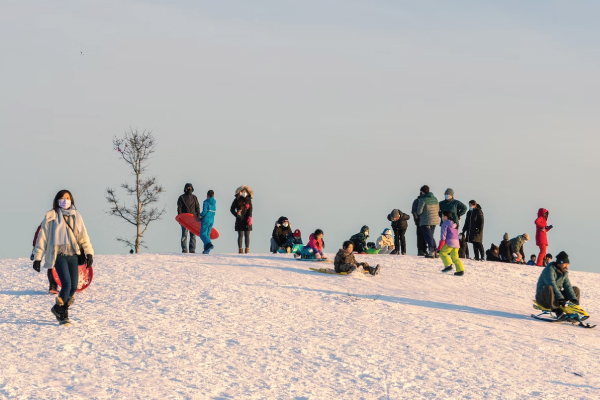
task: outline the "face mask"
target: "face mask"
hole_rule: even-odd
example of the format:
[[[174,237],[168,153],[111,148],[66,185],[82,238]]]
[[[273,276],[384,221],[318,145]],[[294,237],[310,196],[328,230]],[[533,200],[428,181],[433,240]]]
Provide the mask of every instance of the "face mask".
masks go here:
[[[244,192],[240,194],[242,198],[243,196],[244,198],[248,195]]]
[[[473,209],[473,207],[471,206],[469,206],[469,210],[472,211]]]
[[[288,223],[283,223],[284,228],[285,227],[288,227]]]
[[[60,208],[65,209],[67,209],[71,207],[71,200],[61,199],[58,202]]]
[[[367,230],[364,234],[367,236],[369,236],[369,232]]]
[[[449,195],[445,195],[445,199],[448,200],[452,197]]]

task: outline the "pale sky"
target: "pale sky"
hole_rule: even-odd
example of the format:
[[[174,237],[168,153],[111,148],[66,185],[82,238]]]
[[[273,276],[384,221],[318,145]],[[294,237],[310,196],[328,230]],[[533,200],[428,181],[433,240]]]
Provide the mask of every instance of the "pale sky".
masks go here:
[[[459,201],[478,200],[485,214],[484,247],[500,243],[502,235],[535,234],[534,220],[539,207],[550,209],[549,253],[568,252],[572,269],[600,272],[596,259],[598,220],[593,207],[600,195],[595,178],[598,174],[600,66],[599,2],[519,1],[236,1],[3,1],[0,5],[0,172],[1,258],[29,257],[33,234],[59,189],[71,189],[97,254],[127,253],[115,237],[134,234],[134,228],[109,215],[103,191],[132,178],[111,147],[111,139],[131,127],[152,130],[159,144],[149,170],[167,189],[160,203],[169,209],[163,220],[152,224],[146,238],[151,252],[180,252],[180,226],[174,221],[177,199],[187,181],[193,183],[201,202],[209,188],[215,190],[218,210],[215,227],[222,233],[214,252],[237,252],[234,218],[228,211],[236,188],[244,183],[255,190],[251,252],[267,252],[273,223],[284,214],[302,232],[304,241],[316,227],[325,230],[326,252],[334,252],[364,224],[370,226],[373,240],[389,223],[385,217],[394,207],[408,213],[421,185],[428,184],[440,201],[446,188],[453,188]],[[417,254],[414,222],[409,221],[408,252]],[[526,256],[538,253],[534,239],[526,245]]]

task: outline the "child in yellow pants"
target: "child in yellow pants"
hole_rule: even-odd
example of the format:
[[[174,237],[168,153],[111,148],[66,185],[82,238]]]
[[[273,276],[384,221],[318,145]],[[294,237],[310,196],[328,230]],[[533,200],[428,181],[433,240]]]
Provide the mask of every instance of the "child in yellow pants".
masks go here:
[[[441,235],[438,249],[439,255],[445,267],[441,272],[448,272],[453,269],[452,265],[456,265],[456,271],[453,275],[460,276],[464,276],[464,266],[459,258],[459,254],[460,243],[458,235],[458,224],[453,219],[452,211],[443,211],[442,218],[443,221],[441,229]]]

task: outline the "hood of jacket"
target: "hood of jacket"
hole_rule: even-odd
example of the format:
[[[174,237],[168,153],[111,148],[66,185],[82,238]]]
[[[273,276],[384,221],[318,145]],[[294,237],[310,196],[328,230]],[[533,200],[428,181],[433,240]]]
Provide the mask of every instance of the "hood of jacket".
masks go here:
[[[540,217],[544,217],[546,213],[550,213],[549,212],[547,209],[541,208],[538,211],[538,218]]]
[[[364,225],[361,229],[360,233],[365,234],[366,237],[367,236],[369,235],[366,235],[366,232],[369,231],[369,227],[366,225]]]
[[[283,216],[282,216],[277,220],[277,224],[283,224],[287,220],[289,225],[289,221],[287,217]]]
[[[423,202],[428,205],[432,205],[433,204],[438,203],[438,201],[434,194],[431,192],[429,192],[422,196],[422,198]]]
[[[475,208],[475,210],[482,210],[482,208],[480,204],[477,204]]]
[[[244,190],[246,190],[248,193],[250,198],[253,198],[253,193],[252,189],[249,186],[243,185],[236,189],[235,195],[236,197]]]
[[[492,252],[496,252],[495,251],[499,250],[498,246],[496,246],[496,245],[492,243],[491,246],[491,248],[490,248]]]
[[[204,201],[206,202],[212,206],[215,206],[216,205],[216,201],[214,197],[209,197],[211,198],[208,198]]]
[[[187,189],[190,188],[191,188],[193,193],[194,190],[193,185],[190,183],[186,183],[184,189],[184,194],[187,193]]]

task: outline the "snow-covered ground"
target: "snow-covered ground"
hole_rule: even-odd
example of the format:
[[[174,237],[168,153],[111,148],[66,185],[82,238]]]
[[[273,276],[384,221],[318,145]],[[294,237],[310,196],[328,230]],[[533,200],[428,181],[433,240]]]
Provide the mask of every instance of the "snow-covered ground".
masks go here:
[[[0,260],[0,398],[37,399],[352,399],[600,399],[600,330],[534,321],[529,315],[540,268],[492,263],[465,262],[465,277],[440,274],[441,261],[413,257],[367,256],[358,258],[384,265],[378,277],[325,275],[307,270],[315,264],[295,261],[286,255],[218,255],[148,254],[95,257],[95,281],[78,299],[70,312],[73,326],[60,328],[49,310],[55,298],[47,293],[46,275],[33,272],[29,259]],[[590,323],[600,321],[600,274],[571,272],[571,280],[582,289],[582,306],[591,314]]]

